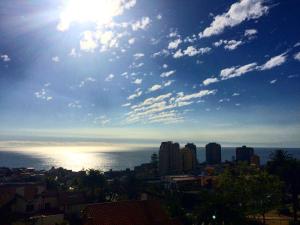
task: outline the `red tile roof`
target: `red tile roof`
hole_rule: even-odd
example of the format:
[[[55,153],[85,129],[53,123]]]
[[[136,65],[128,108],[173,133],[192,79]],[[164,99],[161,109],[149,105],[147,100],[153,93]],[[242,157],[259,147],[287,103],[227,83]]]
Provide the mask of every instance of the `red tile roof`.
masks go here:
[[[124,201],[122,202],[103,203],[90,205],[85,208],[84,212],[85,221],[84,225],[173,225],[173,224],[168,216],[164,211],[160,205],[159,201]]]

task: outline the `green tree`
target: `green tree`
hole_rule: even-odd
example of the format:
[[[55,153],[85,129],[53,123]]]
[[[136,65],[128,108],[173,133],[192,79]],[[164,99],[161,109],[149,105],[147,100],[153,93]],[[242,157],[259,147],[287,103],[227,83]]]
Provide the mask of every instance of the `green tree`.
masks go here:
[[[297,222],[298,220],[299,201],[298,197],[300,193],[300,161],[294,158],[285,151],[283,150],[276,150],[270,154],[270,159],[271,159],[267,164],[267,168],[270,173],[279,176],[280,178],[284,183],[286,193],[290,194],[292,198],[293,214],[294,222]]]
[[[86,170],[84,174],[79,178],[79,186],[81,190],[85,191],[85,192],[91,200],[96,201],[100,201],[104,200],[104,192],[105,178],[102,172],[98,170],[92,169],[88,169],[90,170]]]
[[[277,207],[280,201],[281,185],[280,181],[277,176],[273,176],[264,171],[241,164],[243,165],[226,169],[218,178],[218,183],[213,191],[202,192],[199,196],[199,205],[196,210],[197,224],[214,224],[235,225],[246,224],[247,216],[255,214],[260,214],[264,219],[265,213]]]
[[[256,213],[261,215],[263,219],[263,224],[266,224],[265,215],[266,213],[275,208],[279,207],[281,200],[282,188],[282,184],[278,177],[269,174],[265,171],[261,171],[249,178],[248,180],[248,184],[250,187],[250,200],[249,198],[248,208],[251,213]]]

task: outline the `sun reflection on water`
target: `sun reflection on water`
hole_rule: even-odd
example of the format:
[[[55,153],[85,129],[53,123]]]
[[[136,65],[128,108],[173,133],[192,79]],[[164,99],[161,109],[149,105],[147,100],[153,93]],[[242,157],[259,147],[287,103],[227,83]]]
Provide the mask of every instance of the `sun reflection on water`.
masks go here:
[[[116,150],[120,150],[120,147],[110,146],[53,146],[49,147],[32,147],[26,151],[29,151],[37,157],[41,157],[45,158],[45,156],[48,158],[47,165],[53,165],[62,167],[70,169],[74,171],[78,171],[84,169],[95,168],[103,170],[107,170],[111,164],[115,161],[112,157],[107,157],[107,152],[111,152]],[[124,148],[124,150],[128,150],[128,148]]]

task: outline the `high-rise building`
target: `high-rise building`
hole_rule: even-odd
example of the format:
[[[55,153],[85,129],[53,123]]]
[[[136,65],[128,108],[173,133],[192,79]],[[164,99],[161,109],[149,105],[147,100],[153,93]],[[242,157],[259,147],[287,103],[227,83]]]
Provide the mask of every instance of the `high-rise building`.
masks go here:
[[[250,147],[243,146],[241,147],[236,148],[236,161],[245,161],[249,163],[250,163],[251,159],[251,158],[254,154],[254,149]]]
[[[162,142],[160,147],[159,154],[159,171],[161,175],[174,174],[176,174],[182,172],[182,156],[180,151],[180,147],[178,143],[174,143],[170,141],[166,142]]]
[[[185,146],[185,148],[189,149],[192,153],[193,154],[193,158],[194,162],[192,162],[196,165],[198,161],[197,160],[197,148],[195,144],[191,143],[187,143]]]
[[[192,171],[196,168],[197,160],[196,145],[195,145],[192,143],[187,143],[184,148],[179,151],[181,151],[182,159],[182,168],[184,172],[187,172]]]
[[[221,163],[221,145],[217,143],[210,143],[206,145],[206,162],[209,164],[217,164]]]

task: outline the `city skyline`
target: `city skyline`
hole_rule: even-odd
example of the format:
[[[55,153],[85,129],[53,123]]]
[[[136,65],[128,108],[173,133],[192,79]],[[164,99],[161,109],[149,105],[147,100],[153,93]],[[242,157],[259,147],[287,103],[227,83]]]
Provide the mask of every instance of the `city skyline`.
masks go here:
[[[188,142],[201,143],[216,142],[226,146],[248,145],[255,147],[265,146],[274,147],[300,147],[300,84],[300,31],[297,26],[300,18],[298,11],[300,4],[292,0],[284,1],[267,0],[215,1],[208,0],[184,2],[180,1],[102,0],[56,0],[21,2],[14,0],[3,0],[0,5],[0,147],[35,145],[56,145],[70,143],[86,143],[90,145],[102,143],[154,144],[164,140],[176,140],[181,143]]]

